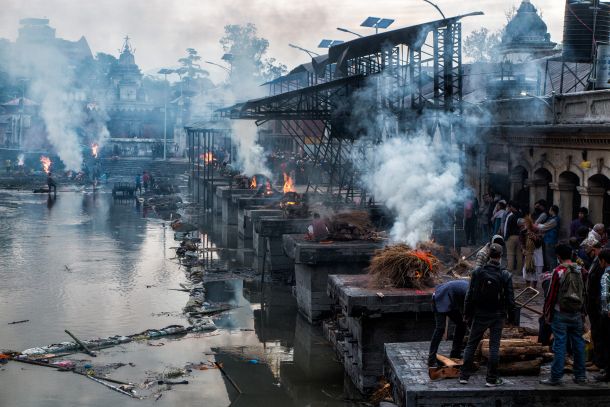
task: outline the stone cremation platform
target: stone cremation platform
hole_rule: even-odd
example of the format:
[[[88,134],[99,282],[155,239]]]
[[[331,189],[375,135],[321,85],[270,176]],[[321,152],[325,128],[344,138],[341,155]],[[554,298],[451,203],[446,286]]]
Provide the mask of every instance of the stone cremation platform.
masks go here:
[[[359,390],[364,393],[369,393],[376,389],[383,374],[383,366],[384,344],[391,342],[403,342],[429,340],[434,329],[434,318],[432,310],[432,288],[423,290],[390,288],[382,289],[371,287],[369,275],[330,275],[328,282],[328,295],[336,303],[338,311],[333,320],[326,321],[323,326],[326,337],[334,346],[338,357],[343,360],[345,371]]]
[[[317,322],[330,314],[332,302],[327,294],[328,275],[333,274],[359,274],[364,273],[364,269],[369,265],[369,261],[375,250],[381,247],[380,243],[368,241],[346,241],[316,242],[305,239],[305,234],[298,235],[284,235],[284,251],[288,257],[294,260],[295,282],[296,280],[295,292],[299,311],[311,323]]]
[[[285,252],[283,246],[283,235],[289,234],[302,233],[307,230],[312,221],[311,219],[297,218],[289,218],[269,216],[262,216],[257,218],[252,217],[253,229],[253,244],[255,260],[255,268],[262,272],[263,266],[268,273],[268,276],[277,281],[284,280],[282,281],[291,280],[294,272],[294,260],[288,257]]]
[[[591,383],[584,385],[573,384],[571,374],[565,374],[563,386],[552,387],[539,384],[540,376],[518,376],[504,377],[505,384],[501,387],[491,388],[485,387],[485,371],[483,367],[471,377],[468,385],[460,385],[457,379],[450,379],[431,381],[428,375],[427,359],[429,342],[412,342],[408,343],[387,343],[385,347],[384,364],[385,376],[391,384],[394,400],[399,407],[460,406],[479,407],[499,406],[503,407],[540,406],[566,407],[570,406],[603,407],[610,407],[610,384]],[[445,342],[441,344],[440,353],[448,356],[451,343]],[[549,373],[543,373],[543,378]]]

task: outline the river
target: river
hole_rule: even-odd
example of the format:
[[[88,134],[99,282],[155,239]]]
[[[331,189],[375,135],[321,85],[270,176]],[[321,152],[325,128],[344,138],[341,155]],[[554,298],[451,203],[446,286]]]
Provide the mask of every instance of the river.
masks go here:
[[[0,189],[0,349],[20,350],[69,340],[65,328],[84,339],[137,333],[150,328],[161,328],[171,324],[189,325],[181,312],[188,299],[188,293],[171,290],[187,282],[184,271],[174,258],[176,242],[167,223],[151,217],[132,201],[116,203],[105,189],[96,192],[75,189],[59,192],[55,200],[45,195]],[[110,372],[113,378],[136,383],[190,363],[221,362],[230,380],[217,369],[194,370],[184,377],[190,384],[178,386],[142,401],[126,397],[84,377],[47,368],[11,362],[0,366],[0,406],[123,406],[155,404],[161,406],[350,406],[351,391],[345,388],[343,374],[328,343],[297,314],[295,302],[287,286],[262,286],[254,281],[228,280],[205,283],[207,299],[234,304],[235,309],[214,317],[218,331],[156,341],[140,341],[102,350],[96,359],[80,353],[71,357],[90,360],[93,365],[119,362],[126,365]],[[215,245],[214,231],[202,229],[201,234],[211,245]],[[234,253],[227,249],[225,257],[217,260],[233,262]],[[30,322],[8,325],[22,319]]]

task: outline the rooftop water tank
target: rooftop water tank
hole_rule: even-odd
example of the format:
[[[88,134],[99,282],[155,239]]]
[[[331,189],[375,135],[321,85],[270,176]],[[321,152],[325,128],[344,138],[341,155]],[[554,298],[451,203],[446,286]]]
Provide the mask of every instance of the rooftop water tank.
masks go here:
[[[563,43],[563,54],[564,60],[572,62],[593,62],[594,50],[593,42],[602,43],[610,43],[610,1],[582,0],[567,0],[565,8]],[[597,17],[595,14],[595,6],[598,2]]]
[[[610,89],[610,45],[599,45],[597,52],[597,61],[596,72],[595,89]]]

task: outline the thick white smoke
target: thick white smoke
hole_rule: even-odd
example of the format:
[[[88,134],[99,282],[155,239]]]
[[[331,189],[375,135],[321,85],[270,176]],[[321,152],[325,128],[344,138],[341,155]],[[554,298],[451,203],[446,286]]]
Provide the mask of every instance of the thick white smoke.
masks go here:
[[[268,177],[272,175],[270,169],[267,167],[264,149],[257,141],[257,127],[254,122],[247,120],[233,120],[231,123],[233,140],[237,148],[237,155],[236,159],[238,167],[243,170],[243,173],[248,176],[252,176],[256,174],[262,174]]]
[[[454,206],[461,195],[460,183],[462,172],[457,153],[446,143],[434,143],[430,137],[425,135],[419,135],[411,138],[397,137],[389,139],[373,149],[369,150],[367,161],[373,164],[362,176],[376,199],[382,202],[396,214],[396,220],[391,231],[391,236],[394,241],[404,242],[413,246],[430,238],[434,218]]]

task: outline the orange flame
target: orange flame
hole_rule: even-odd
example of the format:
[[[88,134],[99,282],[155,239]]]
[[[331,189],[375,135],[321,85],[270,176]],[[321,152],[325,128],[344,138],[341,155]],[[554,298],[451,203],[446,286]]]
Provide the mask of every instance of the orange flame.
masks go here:
[[[50,169],[52,162],[50,158],[45,156],[41,156],[40,159],[44,172],[48,174],[50,171]]]
[[[250,189],[255,189],[257,188],[257,184],[256,177],[253,177],[250,184]]]
[[[288,174],[284,173],[283,175],[284,179],[283,192],[285,193],[292,192],[296,192],[296,191],[293,180],[292,179]]]
[[[271,184],[269,180],[267,180],[265,186],[266,191],[265,192],[266,195],[271,195],[273,194],[273,190]]]
[[[210,152],[205,152],[207,153],[203,153],[200,155],[200,159],[204,161],[205,164],[207,164],[211,163],[214,159],[213,154]]]
[[[95,158],[99,157],[98,156],[99,145],[96,143],[92,143],[91,148],[92,156]]]
[[[430,254],[424,251],[418,250],[417,250],[412,253],[416,256],[416,257],[427,265],[429,271],[432,271],[433,267],[432,261],[430,258]],[[421,278],[423,274],[418,271],[415,277],[417,278]]]

